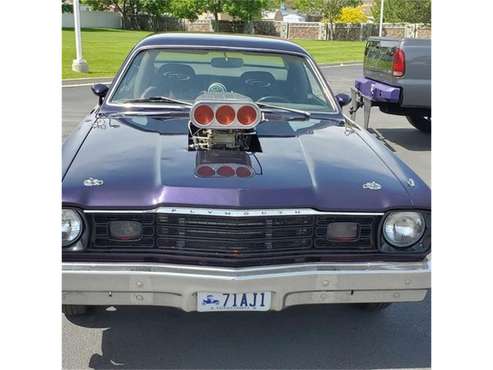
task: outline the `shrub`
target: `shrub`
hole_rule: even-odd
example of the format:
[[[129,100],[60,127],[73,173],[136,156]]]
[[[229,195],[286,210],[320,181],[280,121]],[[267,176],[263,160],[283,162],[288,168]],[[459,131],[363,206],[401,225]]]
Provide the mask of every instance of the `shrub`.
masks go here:
[[[341,23],[366,23],[367,21],[367,17],[364,13],[361,6],[357,7],[346,7],[342,8],[340,16],[337,18],[336,22]]]

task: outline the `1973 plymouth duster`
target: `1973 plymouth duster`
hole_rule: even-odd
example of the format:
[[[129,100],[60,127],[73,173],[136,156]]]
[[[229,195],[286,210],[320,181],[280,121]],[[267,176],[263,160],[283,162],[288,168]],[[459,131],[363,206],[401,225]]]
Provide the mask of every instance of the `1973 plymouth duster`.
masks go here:
[[[279,310],[295,305],[329,303],[357,303],[376,310],[393,302],[422,301],[430,287],[431,210],[429,188],[417,175],[374,137],[340,112],[351,99],[345,94],[334,96],[311,56],[295,43],[269,38],[199,34],[159,34],[144,39],[131,51],[109,88],[100,84],[92,86],[100,101],[63,145],[62,265],[63,311],[68,315],[83,314],[91,305],[152,305],[176,307],[188,311],[256,311]]]

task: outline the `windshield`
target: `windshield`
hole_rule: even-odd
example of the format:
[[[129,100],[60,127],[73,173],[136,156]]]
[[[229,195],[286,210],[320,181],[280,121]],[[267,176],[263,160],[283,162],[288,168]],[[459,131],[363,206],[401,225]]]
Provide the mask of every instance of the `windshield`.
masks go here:
[[[137,99],[144,103],[146,98],[164,97],[187,102],[192,102],[200,95],[206,92],[234,92],[247,96],[253,100],[279,106],[315,112],[335,112],[334,108],[325,95],[319,81],[305,58],[298,56],[283,54],[242,51],[152,49],[140,52],[133,59],[111,98],[111,103],[129,103]],[[150,103],[173,104],[173,102],[156,99],[148,101]]]

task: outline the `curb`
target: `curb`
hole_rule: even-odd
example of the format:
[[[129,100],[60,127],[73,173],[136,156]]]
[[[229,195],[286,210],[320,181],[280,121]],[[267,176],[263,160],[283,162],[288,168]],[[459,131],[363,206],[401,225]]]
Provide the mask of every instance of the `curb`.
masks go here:
[[[62,83],[69,83],[86,82],[98,80],[109,80],[113,79],[113,76],[109,76],[105,77],[104,76],[102,77],[90,77],[78,78],[62,79]]]
[[[98,78],[84,79],[80,79],[62,80],[62,88],[73,87],[91,86],[95,83],[103,83],[108,85],[112,83],[112,81],[113,77],[109,77],[105,78]]]
[[[62,88],[67,87],[71,87],[90,86],[95,83],[100,83],[111,84],[113,77],[98,77],[96,78],[88,78],[72,79],[68,79],[62,80]]]

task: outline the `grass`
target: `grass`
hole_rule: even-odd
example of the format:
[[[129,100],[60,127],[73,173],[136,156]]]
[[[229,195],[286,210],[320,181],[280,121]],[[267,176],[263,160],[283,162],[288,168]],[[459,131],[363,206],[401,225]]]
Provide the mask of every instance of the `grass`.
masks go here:
[[[312,56],[318,64],[342,63],[353,62],[362,62],[365,44],[365,41],[335,41],[313,40],[296,40],[292,40],[307,50]]]
[[[83,56],[89,66],[89,73],[81,73],[72,71],[72,62],[76,55],[75,48],[75,37],[73,29],[62,29],[62,79],[92,77],[106,77],[114,75],[133,46],[140,40],[150,34],[150,32],[131,31],[111,29],[82,29],[82,36]]]
[[[109,29],[82,29],[83,55],[89,66],[89,73],[79,73],[71,70],[72,61],[75,57],[75,38],[73,29],[62,29],[62,79],[92,77],[110,77],[115,74],[130,50],[138,41],[150,34],[150,32]],[[356,41],[332,41],[310,40],[292,40],[309,51],[319,64],[363,61],[364,42]]]

